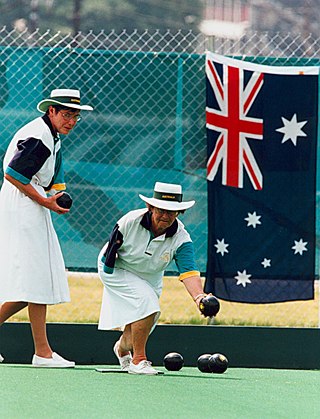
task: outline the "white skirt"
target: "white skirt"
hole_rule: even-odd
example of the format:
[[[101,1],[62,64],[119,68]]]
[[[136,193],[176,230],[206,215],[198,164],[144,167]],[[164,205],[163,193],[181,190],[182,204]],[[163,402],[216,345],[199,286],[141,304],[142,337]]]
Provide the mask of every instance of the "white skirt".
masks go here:
[[[126,325],[144,318],[156,312],[153,330],[160,316],[160,309],[159,300],[162,289],[162,282],[157,288],[147,281],[136,275],[126,270],[115,268],[113,274],[107,274],[102,271],[102,263],[99,259],[98,265],[100,278],[104,285],[103,295],[99,323],[98,328],[102,330],[121,329]]]
[[[53,226],[50,211],[46,208],[41,206],[22,193],[14,186],[5,179],[0,194],[0,302],[21,301],[42,304],[55,304],[71,301],[63,257],[57,236]],[[44,189],[38,185],[33,185],[41,195],[46,196]]]

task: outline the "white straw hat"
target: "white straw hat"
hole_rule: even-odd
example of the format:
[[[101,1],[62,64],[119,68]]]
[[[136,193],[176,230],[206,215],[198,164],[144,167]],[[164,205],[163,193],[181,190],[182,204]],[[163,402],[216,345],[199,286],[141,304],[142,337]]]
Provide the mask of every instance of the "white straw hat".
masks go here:
[[[73,89],[55,89],[51,91],[50,98],[42,100],[38,103],[37,108],[40,112],[44,112],[45,113],[50,105],[59,105],[64,106],[70,108],[84,110],[92,111],[94,109],[89,105],[81,105],[80,100],[80,91]]]
[[[183,193],[181,185],[175,184],[156,182],[154,188],[154,193],[152,199],[139,194],[140,198],[147,203],[155,207],[162,209],[175,211],[184,210],[190,208],[195,204],[195,200],[182,202]]]

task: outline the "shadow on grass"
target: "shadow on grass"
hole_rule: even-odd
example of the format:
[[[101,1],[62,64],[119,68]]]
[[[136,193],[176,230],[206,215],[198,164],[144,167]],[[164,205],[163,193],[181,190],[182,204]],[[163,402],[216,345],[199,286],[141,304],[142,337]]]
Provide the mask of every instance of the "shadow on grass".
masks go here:
[[[241,379],[239,378],[229,377],[225,375],[211,374],[204,374],[200,376],[199,375],[187,374],[174,374],[165,372],[164,376],[165,375],[167,377],[184,378],[203,379],[210,380],[214,379],[225,380],[230,380],[241,381]]]
[[[136,374],[127,374],[120,371],[106,372],[97,371],[97,369],[111,369],[112,367],[96,365],[78,365],[74,368],[54,368],[34,367],[30,364],[1,364],[7,367],[21,369],[32,369],[36,371],[43,370],[47,371],[49,370],[55,370],[62,371],[60,370],[80,371],[97,372],[103,375],[109,375],[118,374],[137,376]],[[220,380],[241,381],[240,378],[231,377],[225,374],[221,374],[203,373],[201,375],[197,375],[184,373],[174,373],[167,371],[159,371],[163,372],[158,377],[184,378],[206,380]]]

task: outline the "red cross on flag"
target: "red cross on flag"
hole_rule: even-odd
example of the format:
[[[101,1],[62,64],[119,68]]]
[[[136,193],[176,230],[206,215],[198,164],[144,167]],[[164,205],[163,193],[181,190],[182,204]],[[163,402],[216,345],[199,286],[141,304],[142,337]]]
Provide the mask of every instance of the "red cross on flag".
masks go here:
[[[243,169],[248,175],[255,190],[261,190],[263,185],[263,176],[249,145],[247,139],[263,140],[263,120],[258,118],[249,117],[248,113],[263,84],[263,73],[253,72],[248,82],[244,85],[243,69],[234,67],[224,64],[223,69],[223,78],[220,77],[214,63],[210,58],[210,54],[206,55],[206,74],[209,82],[215,94],[219,109],[206,108],[206,124],[207,128],[220,132],[219,136],[214,149],[208,160],[207,167],[207,180],[213,180],[222,161],[222,184],[239,188],[243,188]]]

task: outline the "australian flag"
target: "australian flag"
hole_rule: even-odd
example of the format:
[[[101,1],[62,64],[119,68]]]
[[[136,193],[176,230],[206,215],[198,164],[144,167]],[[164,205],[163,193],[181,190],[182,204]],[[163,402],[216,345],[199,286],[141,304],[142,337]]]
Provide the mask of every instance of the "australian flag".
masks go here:
[[[314,299],[315,258],[315,218],[316,172],[318,98],[318,67],[285,67],[260,65],[207,53],[206,60],[206,117],[208,158],[207,167],[208,195],[208,263],[205,290],[224,300],[251,303],[264,303]]]

